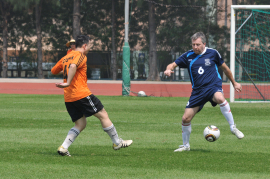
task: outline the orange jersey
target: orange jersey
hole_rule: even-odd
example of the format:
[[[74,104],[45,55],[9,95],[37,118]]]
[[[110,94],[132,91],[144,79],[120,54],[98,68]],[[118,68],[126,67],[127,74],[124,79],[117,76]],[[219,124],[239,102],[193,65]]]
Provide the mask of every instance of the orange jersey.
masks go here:
[[[67,52],[67,54],[73,50],[71,49],[70,48]]]
[[[72,51],[58,61],[56,65],[51,69],[52,74],[57,74],[62,71],[63,71],[63,80],[66,84],[68,75],[69,67],[72,64],[76,64],[77,68],[76,74],[74,76],[69,87],[64,88],[64,94],[65,102],[73,102],[79,100],[88,96],[92,94],[87,85],[87,57],[83,54],[80,52],[76,51]]]

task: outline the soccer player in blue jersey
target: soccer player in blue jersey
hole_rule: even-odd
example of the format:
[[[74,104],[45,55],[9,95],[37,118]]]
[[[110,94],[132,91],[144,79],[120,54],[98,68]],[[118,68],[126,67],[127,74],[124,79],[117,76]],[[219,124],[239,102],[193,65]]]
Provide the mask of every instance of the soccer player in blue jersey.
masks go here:
[[[192,85],[192,92],[189,100],[186,106],[184,114],[182,118],[182,133],[183,145],[180,145],[178,149],[174,150],[174,152],[190,151],[190,147],[189,140],[191,132],[191,121],[197,112],[201,110],[206,102],[210,101],[213,107],[219,104],[221,112],[225,117],[229,124],[232,134],[236,135],[237,138],[242,139],[244,136],[244,134],[236,128],[229,104],[226,100],[223,94],[222,85],[222,80],[218,72],[218,68],[220,67],[231,82],[237,92],[241,92],[242,88],[241,84],[237,83],[234,79],[230,70],[223,60],[221,56],[217,50],[206,47],[206,39],[205,35],[201,32],[197,32],[191,37],[192,45],[192,50],[189,51],[183,54],[177,59],[173,63],[169,64],[164,72],[165,76],[171,76],[175,67],[179,66],[181,68],[187,68],[189,73],[190,78]]]

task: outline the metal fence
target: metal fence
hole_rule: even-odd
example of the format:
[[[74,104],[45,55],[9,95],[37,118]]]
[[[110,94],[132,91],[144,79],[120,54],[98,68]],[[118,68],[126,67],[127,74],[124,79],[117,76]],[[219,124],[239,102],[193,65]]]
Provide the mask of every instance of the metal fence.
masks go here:
[[[112,53],[110,52],[94,51],[96,52],[89,52],[87,56],[87,75],[88,79],[97,80],[108,80],[112,79],[111,74],[111,63]],[[8,78],[37,78],[37,63],[34,59],[34,62],[27,58],[9,57],[8,66]],[[181,55],[180,53],[172,53],[164,51],[160,51],[162,52],[157,52],[158,56],[158,69],[160,77],[162,81],[190,81],[189,75],[187,69],[179,68],[177,67],[174,74],[170,77],[166,77],[163,72],[165,71],[167,64],[171,63]],[[146,80],[148,76],[149,72],[149,61],[148,52],[144,51],[132,51],[130,59],[130,79],[139,81],[140,80]],[[45,78],[62,78],[62,76],[54,75],[50,72],[52,67],[56,64],[57,60],[53,59],[50,59],[46,62],[42,62],[43,76]],[[117,52],[117,80],[122,80],[122,52]],[[2,77],[2,65],[0,62],[0,77]],[[64,53],[58,52],[59,60]],[[223,77],[223,81],[227,81],[227,77]],[[223,76],[222,72],[219,73]]]

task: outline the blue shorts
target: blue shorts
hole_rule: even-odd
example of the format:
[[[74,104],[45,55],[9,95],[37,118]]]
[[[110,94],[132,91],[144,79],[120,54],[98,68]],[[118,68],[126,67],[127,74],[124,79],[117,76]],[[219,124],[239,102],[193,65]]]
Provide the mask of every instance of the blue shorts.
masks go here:
[[[218,104],[213,101],[212,102],[213,97],[216,92],[221,92],[223,93],[222,87],[212,87],[210,88],[203,89],[197,90],[193,90],[191,94],[190,98],[186,106],[186,108],[192,108],[197,107],[199,106],[200,108],[198,112],[202,109],[206,102],[207,103],[209,100],[214,108],[215,106]]]

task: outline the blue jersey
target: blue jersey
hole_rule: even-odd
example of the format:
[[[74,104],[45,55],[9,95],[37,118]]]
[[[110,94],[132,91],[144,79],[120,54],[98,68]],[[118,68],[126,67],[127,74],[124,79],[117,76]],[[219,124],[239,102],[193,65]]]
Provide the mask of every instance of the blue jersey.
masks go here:
[[[222,87],[222,80],[220,75],[218,72],[218,67],[222,65],[224,62],[221,56],[217,50],[205,47],[205,50],[199,55],[195,54],[193,50],[191,50],[185,53],[175,60],[175,63],[181,68],[187,68],[189,73],[190,78],[192,85],[192,89],[194,90],[204,88],[210,88],[214,86],[218,87]]]

